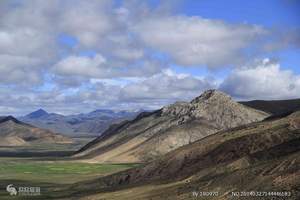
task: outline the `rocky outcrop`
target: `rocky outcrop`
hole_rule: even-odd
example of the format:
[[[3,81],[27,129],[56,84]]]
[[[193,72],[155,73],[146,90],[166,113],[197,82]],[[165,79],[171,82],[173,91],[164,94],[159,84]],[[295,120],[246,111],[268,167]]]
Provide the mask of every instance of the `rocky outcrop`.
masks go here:
[[[163,107],[163,115],[166,115],[178,117],[184,116],[184,120],[196,118],[199,119],[205,119],[208,121],[214,121],[216,125],[222,128],[230,128],[235,127],[239,125],[259,121],[267,114],[263,112],[243,106],[237,102],[233,101],[231,97],[224,93],[216,90],[207,90],[200,96],[196,98],[189,103],[183,102],[176,103],[169,106]]]

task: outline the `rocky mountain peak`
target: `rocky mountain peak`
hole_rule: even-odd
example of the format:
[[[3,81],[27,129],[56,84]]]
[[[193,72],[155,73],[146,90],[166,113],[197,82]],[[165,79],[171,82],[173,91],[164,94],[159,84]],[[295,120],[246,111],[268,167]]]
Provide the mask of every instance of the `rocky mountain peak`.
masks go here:
[[[197,97],[190,102],[193,104],[206,101],[232,101],[232,98],[228,95],[220,91],[213,89],[203,92],[199,97]]]
[[[208,90],[203,92],[199,97],[194,98],[190,103],[186,102],[177,102],[173,104],[163,107],[162,112],[162,116],[168,116],[175,117],[179,119],[184,119],[184,121],[188,121],[188,119],[204,119],[208,121],[213,121],[220,129],[234,127],[239,125],[261,120],[267,116],[267,114],[247,107],[235,101],[228,95],[220,91],[216,90]]]
[[[220,91],[216,90],[208,90],[198,97],[191,101],[192,107],[190,115],[196,118],[201,118],[205,119],[209,121],[214,121],[221,129],[235,127],[240,125],[262,120],[263,119],[268,116],[268,114],[257,110],[252,109],[241,104],[235,101],[228,95]]]
[[[232,101],[233,101],[230,96],[222,92],[217,90],[212,89],[204,92],[199,96],[194,99],[189,103],[190,102],[185,102],[179,101],[181,102],[176,102],[173,104],[163,107],[162,111],[163,115],[175,116],[179,117],[180,116],[187,115],[191,115],[191,114],[201,110],[204,108],[211,109],[208,107],[212,107],[217,106],[220,104],[228,103]]]

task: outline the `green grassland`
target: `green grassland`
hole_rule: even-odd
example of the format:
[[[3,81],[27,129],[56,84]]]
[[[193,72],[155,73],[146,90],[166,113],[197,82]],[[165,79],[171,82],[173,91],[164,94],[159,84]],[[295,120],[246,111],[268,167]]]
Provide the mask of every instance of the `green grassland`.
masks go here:
[[[93,179],[127,169],[137,166],[139,164],[107,164],[85,163],[77,162],[70,160],[65,161],[61,159],[56,160],[52,158],[47,159],[43,158],[2,158],[0,160],[0,199],[50,199],[55,198],[56,193],[61,196],[61,190],[66,190],[70,185],[75,183]],[[41,196],[33,197],[10,197],[6,191],[6,186],[10,184],[16,186],[41,187]]]
[[[139,164],[108,164],[86,163],[75,160],[68,156],[91,140],[91,138],[76,138],[74,144],[35,144],[30,146],[18,147],[0,147],[0,200],[19,199],[61,199],[62,196],[69,196],[65,199],[69,199],[70,195],[75,191],[69,190],[70,186],[73,184],[95,179],[110,174],[131,168],[136,166]],[[6,190],[7,185],[12,184],[16,187],[41,187],[41,195],[36,197],[32,196],[10,196]]]
[[[0,181],[12,179],[26,181],[26,180],[53,183],[71,183],[105,175],[130,168],[135,166],[135,164],[104,164],[84,163],[69,161],[53,161],[49,160],[39,161],[23,158],[16,159],[6,158],[0,158]]]

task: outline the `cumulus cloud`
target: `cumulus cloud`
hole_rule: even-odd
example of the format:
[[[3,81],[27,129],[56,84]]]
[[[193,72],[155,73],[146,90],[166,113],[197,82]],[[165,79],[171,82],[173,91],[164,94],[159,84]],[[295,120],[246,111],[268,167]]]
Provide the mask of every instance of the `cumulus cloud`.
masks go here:
[[[106,0],[100,0],[82,1],[66,1],[62,4],[68,8],[64,9],[60,16],[63,20],[59,22],[60,28],[66,32],[78,38],[81,44],[87,47],[93,47],[102,43],[102,38],[111,33],[115,29],[117,29],[117,25],[114,17],[112,12],[113,8],[112,1]]]
[[[96,52],[107,59],[109,59],[109,65],[119,67],[134,63],[144,56],[143,48],[128,34],[126,24],[122,23],[124,12],[117,11],[113,5],[113,1],[101,1],[97,0],[87,1],[61,1],[55,0],[47,2],[43,1],[30,0],[28,1],[1,1],[0,36],[0,55],[3,57],[8,55],[13,59],[19,60],[21,58],[28,60],[35,60],[39,59],[38,67],[35,65],[27,65],[28,62],[24,62],[23,68],[27,68],[27,70],[20,70],[20,66],[9,65],[10,70],[6,69],[11,77],[21,77],[21,72],[33,71],[29,74],[39,74],[47,72],[51,72],[49,67],[55,63],[60,63],[76,59],[71,56],[67,59],[60,61],[57,60],[62,57],[63,50],[58,41],[59,35],[66,34],[76,38],[77,42],[75,49],[64,53],[71,54],[75,51],[79,52],[86,49]],[[81,72],[84,77],[90,74],[93,70],[87,72],[83,70],[78,70],[77,73]],[[19,79],[12,78],[8,81],[20,84]],[[6,64],[2,62],[2,68],[7,68]],[[4,79],[0,79],[0,82],[8,82]],[[83,61],[85,59],[80,57],[77,60]],[[65,72],[69,69],[59,70]],[[90,67],[95,69],[95,65]]]
[[[263,50],[270,52],[277,51],[284,49],[299,49],[300,47],[300,34],[299,36],[300,29],[294,28],[293,29],[283,30],[273,30],[273,34],[268,37],[268,41],[263,46]]]
[[[215,88],[216,84],[214,80],[209,80],[204,78],[200,79],[186,74],[177,74],[169,69],[168,69],[145,80],[130,84],[127,85],[121,90],[120,97],[123,101],[136,102],[147,102],[149,103],[158,101],[163,105],[167,103],[173,102],[176,100],[189,100],[199,95],[203,91],[210,88]]]
[[[80,112],[101,107],[112,108],[158,108],[163,105],[179,100],[188,100],[200,94],[204,89],[217,88],[222,80],[217,81],[213,78],[197,77],[191,74],[181,74],[167,69],[175,66],[181,69],[188,66],[215,68],[223,67],[229,64],[234,65],[243,61],[249,49],[261,47],[268,51],[278,50],[293,43],[294,47],[298,48],[299,38],[297,34],[286,36],[285,32],[265,45],[255,41],[271,33],[264,28],[256,25],[246,24],[232,24],[217,20],[205,19],[200,16],[187,16],[175,14],[171,8],[175,1],[165,1],[159,6],[154,8],[141,1],[127,1],[93,0],[86,1],[78,0],[55,0],[47,1],[29,0],[25,1],[13,0],[2,0],[0,6],[0,113],[25,113],[37,108],[42,107],[50,111],[64,113]],[[240,98],[277,98],[296,97],[299,92],[299,77],[290,71],[282,69],[278,63],[267,62],[245,67],[237,68],[221,84],[220,88]],[[73,45],[62,45],[59,39],[61,34],[74,39]],[[281,41],[275,44],[274,40]],[[286,38],[284,43],[281,38]]]
[[[107,78],[126,77],[143,76],[141,77],[152,75],[160,71],[163,67],[161,63],[150,60],[145,60],[142,62],[131,65],[118,67],[113,65],[107,62],[106,58],[99,54],[92,57],[84,56],[70,56],[63,59],[57,63],[52,67],[52,71],[56,74],[63,76],[77,77],[98,78]]]
[[[73,77],[76,72],[76,76],[91,77],[101,77],[100,74],[105,77],[121,76],[118,68],[129,66],[128,70],[133,74],[133,69],[139,71],[138,67],[132,68],[132,66],[144,66],[143,70],[153,71],[153,67],[147,63],[155,57],[156,62],[160,59],[154,56],[161,52],[172,58],[177,64],[188,65],[207,65],[211,66],[228,64],[237,61],[240,56],[240,50],[246,47],[256,38],[266,32],[263,28],[252,25],[242,25],[230,24],[220,21],[205,19],[199,17],[177,16],[168,11],[169,3],[162,4],[159,8],[152,8],[145,3],[123,1],[118,7],[112,1],[106,0],[102,1],[96,0],[86,1],[72,0],[61,1],[55,0],[47,2],[43,1],[29,0],[27,1],[7,1],[3,3],[0,21],[0,54],[7,54],[18,57],[22,56],[31,59],[40,59],[39,68],[31,68],[37,75],[42,71],[49,71],[49,67],[55,63],[60,68],[53,71],[59,74],[70,75],[69,79]],[[72,56],[73,52],[68,52],[69,56],[59,61],[62,51],[56,38],[62,33],[74,37],[78,42],[72,50],[78,53],[82,50],[92,50],[105,58],[105,67],[96,60],[90,61],[86,58]],[[76,66],[73,72],[69,73],[68,62],[74,61],[85,62],[84,66],[91,63],[91,67]],[[146,70],[146,66],[151,67]]]
[[[0,53],[0,79],[2,83],[9,84],[19,83],[21,85],[32,84],[36,84],[41,83],[41,75],[36,71],[38,70],[32,70],[32,68],[38,68],[38,64],[41,64],[41,60],[40,59],[23,56],[1,55]]]
[[[183,65],[195,65],[222,66],[229,63],[231,64],[237,61],[238,58],[244,55],[241,53],[244,48],[249,47],[250,42],[252,42],[259,36],[266,34],[266,30],[261,27],[253,25],[233,25],[225,23],[221,21],[205,19],[198,17],[176,16],[168,16],[164,17],[157,17],[146,19],[135,25],[133,29],[145,43],[153,48],[158,49],[170,56],[176,63]]]
[[[263,59],[265,60],[259,62],[255,62],[253,65],[245,66],[239,69],[234,70],[224,81],[219,88],[236,97],[244,99],[278,99],[295,98],[299,97],[300,91],[300,76],[293,73],[292,71],[288,70],[281,69],[280,64],[272,61],[268,59]]]
[[[181,100],[190,100],[196,96],[200,95],[205,90],[211,88],[215,88],[217,85],[216,81],[212,79],[194,77],[190,75],[177,73],[169,69],[149,77],[141,78],[127,79],[127,84],[116,84],[111,81],[101,81],[101,79],[92,83],[88,83],[86,87],[75,88],[74,89],[55,87],[48,91],[28,90],[21,91],[20,93],[11,93],[9,89],[0,89],[0,102],[2,106],[5,106],[11,110],[14,109],[14,113],[23,114],[38,108],[43,104],[43,108],[51,112],[65,113],[66,114],[85,112],[98,108],[123,109],[157,109],[167,104]],[[7,110],[0,110],[0,114],[9,114]]]
[[[2,1],[1,7],[0,30],[0,70],[1,76],[0,83],[9,83],[17,85],[32,84],[37,84],[43,79],[41,74],[45,66],[57,57],[57,52],[59,52],[56,42],[57,31],[53,29],[53,23],[50,19],[54,11],[51,2],[43,2],[45,3],[29,1],[24,2]]]
[[[75,1],[65,1],[64,4],[68,9],[62,11],[60,17],[59,29],[65,33],[73,36],[77,38],[79,42],[78,47],[84,49],[88,48],[96,50],[105,56],[111,58],[111,62],[122,62],[122,64],[127,64],[136,60],[144,57],[144,47],[140,45],[138,41],[132,36],[128,29],[130,25],[128,16],[130,11],[123,7],[119,7],[115,8],[113,1],[107,0],[102,1],[96,0],[92,0],[90,1]]]
[[[54,68],[53,70],[57,73],[63,75],[74,75],[92,77],[97,76],[95,77],[100,76],[102,75],[101,70],[102,66],[106,63],[106,59],[101,55],[98,54],[92,58],[88,57],[74,56],[70,56],[60,61],[56,64],[55,63]]]

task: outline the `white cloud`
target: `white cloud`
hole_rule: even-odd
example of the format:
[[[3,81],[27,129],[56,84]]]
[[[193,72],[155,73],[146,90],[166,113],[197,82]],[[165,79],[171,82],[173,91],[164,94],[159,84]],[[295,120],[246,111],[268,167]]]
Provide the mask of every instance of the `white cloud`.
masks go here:
[[[100,77],[102,76],[102,72],[101,68],[105,67],[106,61],[106,60],[102,55],[96,54],[93,58],[80,56],[70,56],[60,61],[56,64],[55,64],[53,68],[54,72],[59,74],[62,75],[73,75],[77,76],[96,77]]]
[[[280,64],[275,62],[273,62],[268,59],[264,59],[264,60],[260,62],[256,62],[252,65],[243,67],[239,69],[234,70],[224,81],[221,85],[220,88],[226,92],[236,97],[244,99],[274,99],[299,98],[300,90],[300,76],[295,74],[289,70],[285,70],[281,69]]]
[[[199,95],[203,91],[207,89],[216,87],[214,80],[199,79],[187,74],[178,74],[168,69],[159,74],[153,76],[141,81],[126,85],[121,91],[121,99],[125,101],[131,101],[135,102],[138,101],[160,102],[162,106],[167,103],[172,102],[176,100],[189,100]]]
[[[34,56],[45,59],[52,59],[55,54],[57,50],[55,41],[57,32],[54,25],[54,21],[56,20],[55,16],[51,15],[55,12],[55,1],[48,2],[34,1],[29,0],[25,2],[15,2],[11,5],[3,6],[7,9],[2,10],[0,21],[0,54],[8,54],[18,56],[27,56],[32,57]]]
[[[10,5],[9,1],[1,3],[0,34],[0,55],[12,55],[17,59],[21,57],[28,60],[39,60],[38,65],[29,65],[25,61],[22,69],[16,65],[16,69],[8,70],[12,78],[8,81],[2,78],[1,82],[14,82],[18,85],[21,74],[31,72],[32,76],[44,73],[57,73],[60,77],[60,83],[66,82],[62,78],[77,79],[66,84],[71,86],[81,78],[102,78],[151,76],[160,72],[165,67],[156,56],[158,51],[164,52],[180,64],[191,65],[204,64],[213,65],[226,63],[230,61],[235,62],[240,49],[244,47],[258,35],[262,34],[263,30],[257,26],[243,25],[230,25],[220,21],[203,19],[199,17],[175,16],[168,11],[170,3],[162,3],[162,6],[155,9],[150,8],[146,3],[132,2],[125,1],[120,7],[116,7],[113,2],[108,0],[74,1],[70,0],[62,1],[55,0],[51,1],[43,1],[29,0],[27,1],[14,1]],[[57,38],[61,34],[66,34],[76,38],[80,42],[71,51],[66,52],[59,46]],[[95,58],[88,58],[81,56],[74,56],[79,54],[81,50],[91,50],[99,53]],[[61,60],[62,52],[67,57]],[[2,69],[8,66],[2,63]],[[54,70],[48,66],[55,65]],[[13,64],[7,68],[14,68]],[[149,47],[154,48],[149,51]],[[99,55],[103,58],[99,60]]]
[[[25,2],[3,1],[5,5],[1,5],[0,30],[0,71],[1,75],[0,82],[6,84],[22,85],[20,86],[41,83],[43,76],[42,72],[48,64],[52,62],[56,58],[59,51],[56,42],[55,42],[57,34],[56,30],[55,30],[50,16],[53,11],[52,3],[48,2],[41,3],[41,1],[36,2],[30,0]],[[55,1],[50,1],[54,4]]]
[[[196,78],[187,74],[179,74],[168,69],[163,72],[147,78],[142,78],[126,79],[126,84],[120,84],[107,80],[101,81],[101,79],[91,82],[87,86],[73,89],[61,87],[52,87],[50,91],[27,90],[25,89],[16,93],[12,93],[10,89],[0,87],[0,104],[14,110],[14,114],[24,114],[41,107],[51,112],[65,113],[69,114],[74,113],[86,112],[98,108],[123,109],[155,109],[178,100],[189,100],[201,94],[202,91],[211,88],[216,87],[215,81],[202,78]],[[0,115],[10,114],[7,110],[0,111]]]
[[[106,0],[67,0],[63,1],[55,0],[48,1],[28,0],[24,1],[14,0],[10,1],[2,0],[0,4],[0,99],[2,112],[5,107],[12,112],[17,113],[30,111],[39,107],[44,107],[50,111],[63,113],[80,112],[100,107],[115,108],[156,108],[176,100],[188,100],[198,95],[204,90],[210,88],[217,88],[220,83],[221,88],[237,97],[244,98],[281,98],[298,97],[299,91],[299,76],[294,74],[290,71],[281,69],[277,63],[259,64],[234,70],[224,82],[212,78],[196,77],[192,75],[176,73],[165,69],[174,64],[179,64],[183,67],[192,65],[214,67],[221,67],[227,64],[235,64],[244,59],[243,50],[256,46],[256,39],[264,36],[267,31],[259,26],[246,24],[231,24],[220,21],[174,14],[170,9],[170,5],[174,5],[174,1],[165,1],[157,8],[153,8],[145,2],[137,1],[126,1],[116,4],[112,1]],[[273,43],[274,39],[265,46],[257,44],[271,51],[280,49],[284,46],[288,46],[292,43],[298,47],[299,39],[296,34],[292,37],[283,31],[278,43]],[[67,35],[75,38],[79,42],[73,47],[62,47],[58,39],[58,35]],[[94,57],[83,56],[82,51],[96,53]],[[281,38],[286,38],[284,43]]]
[[[158,49],[165,53],[170,55],[172,59],[179,64],[184,65],[203,65],[214,66],[218,65],[231,64],[236,62],[238,57],[242,56],[241,51],[259,36],[264,34],[265,30],[259,26],[249,25],[235,25],[227,24],[221,21],[205,19],[198,17],[176,16],[168,16],[166,17],[159,17],[147,18],[135,25],[133,29],[141,38],[146,44],[153,48]]]
[[[52,67],[52,71],[56,74],[67,77],[73,77],[98,78],[103,79],[107,78],[128,77],[146,77],[154,74],[160,71],[163,66],[161,66],[161,63],[149,60],[144,60],[143,62],[132,65],[118,67],[114,66],[107,62],[106,58],[99,54],[92,57],[82,56],[70,56],[63,59],[57,63]]]
[[[48,2],[44,1],[29,0],[27,1],[11,1],[1,2],[0,35],[0,56],[5,56],[10,55],[12,59],[19,60],[20,57],[29,60],[39,60],[38,68],[36,65],[29,65],[25,61],[23,66],[7,65],[3,61],[1,64],[2,72],[8,72],[9,77],[0,80],[3,83],[9,82],[18,85],[22,75],[28,73],[33,76],[43,73],[52,72],[49,66],[58,63],[63,67],[56,71],[60,74],[77,75],[67,77],[78,79],[78,76],[89,77],[111,77],[115,74],[119,76],[118,72],[120,67],[125,67],[132,64],[144,56],[143,47],[139,46],[135,39],[127,34],[127,25],[120,21],[125,20],[119,16],[124,16],[124,12],[116,11],[112,1],[105,0],[77,1],[72,1],[68,0],[64,1],[53,0]],[[70,58],[59,61],[58,60],[62,53],[72,54],[73,52],[66,52],[59,46],[58,37],[61,34],[66,34],[75,37],[79,42],[75,48],[70,50],[78,53],[82,50],[92,50],[109,60],[106,64],[108,69],[101,65],[98,60],[99,56],[95,59],[90,61],[86,58],[82,57],[75,58],[70,55]],[[79,63],[71,74],[69,63],[75,61]],[[92,66],[87,67],[85,66],[92,63]],[[111,69],[112,65],[117,69]]]
[[[34,84],[40,83],[42,79],[41,75],[39,74],[37,70],[33,70],[31,69],[38,68],[38,63],[39,65],[42,61],[36,58],[32,58],[23,56],[19,56],[3,55],[0,54],[0,79],[2,83],[6,83],[11,84],[18,83],[19,85]]]
[[[116,22],[112,12],[113,8],[113,4],[112,1],[106,0],[92,0],[88,1],[66,1],[63,5],[67,6],[67,9],[64,9],[60,17],[62,19],[59,23],[60,28],[67,33],[79,38],[80,44],[86,47],[94,47],[102,43],[103,39],[102,38],[109,34],[117,28]]]

